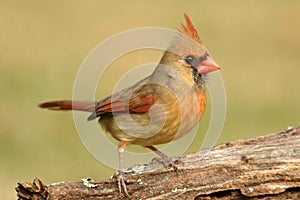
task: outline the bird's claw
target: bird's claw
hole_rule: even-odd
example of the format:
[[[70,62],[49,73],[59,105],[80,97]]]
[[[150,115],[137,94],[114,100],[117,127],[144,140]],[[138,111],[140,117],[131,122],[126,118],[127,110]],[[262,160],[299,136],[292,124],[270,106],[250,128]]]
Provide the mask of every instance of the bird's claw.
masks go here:
[[[168,157],[163,157],[159,158],[155,158],[152,160],[156,160],[161,163],[166,167],[172,167],[176,172],[178,169],[176,165],[178,162],[178,160],[172,161],[172,159]]]
[[[131,199],[131,198],[128,192],[125,181],[125,176],[124,178],[123,172],[119,171],[117,175],[117,176],[118,185],[119,193],[122,193],[122,189],[123,190],[126,196]]]
[[[173,168],[175,172],[176,171],[178,170],[178,168],[175,163],[175,162],[172,161],[172,162],[168,164],[168,166]]]

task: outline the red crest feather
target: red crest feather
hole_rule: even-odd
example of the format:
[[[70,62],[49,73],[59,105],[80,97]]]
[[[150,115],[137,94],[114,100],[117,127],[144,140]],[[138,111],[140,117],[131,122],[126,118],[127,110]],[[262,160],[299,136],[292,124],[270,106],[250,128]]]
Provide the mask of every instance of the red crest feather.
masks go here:
[[[181,25],[183,30],[181,32],[192,38],[194,40],[195,40],[201,44],[201,41],[194,26],[191,21],[187,14],[184,14],[184,16],[186,23],[186,27],[182,22]]]

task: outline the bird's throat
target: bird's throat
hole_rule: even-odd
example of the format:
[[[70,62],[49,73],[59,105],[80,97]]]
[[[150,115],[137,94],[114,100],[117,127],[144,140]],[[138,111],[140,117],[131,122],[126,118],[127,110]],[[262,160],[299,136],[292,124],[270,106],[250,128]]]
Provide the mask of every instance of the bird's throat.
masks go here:
[[[198,74],[196,69],[192,68],[192,74],[195,85],[198,89],[202,91],[203,90],[205,89],[205,82],[202,74]]]

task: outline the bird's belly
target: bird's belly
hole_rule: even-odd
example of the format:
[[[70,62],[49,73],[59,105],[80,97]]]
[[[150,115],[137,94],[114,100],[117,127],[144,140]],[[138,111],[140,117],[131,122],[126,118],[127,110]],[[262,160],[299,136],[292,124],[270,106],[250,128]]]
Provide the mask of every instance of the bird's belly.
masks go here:
[[[171,105],[172,109],[167,108],[172,112],[164,112],[157,110],[153,109],[153,113],[145,113],[125,114],[121,114],[113,116],[102,116],[99,120],[101,127],[112,135],[116,139],[120,141],[125,141],[129,143],[138,145],[147,146],[167,143],[180,138],[186,134],[193,129],[198,122],[203,113],[205,106],[205,97],[203,98],[202,96],[196,100],[198,100],[196,104],[192,104],[190,100],[183,101],[183,105],[179,106]],[[158,112],[164,113],[159,115]],[[160,109],[159,107],[156,109]],[[153,115],[151,118],[151,114]]]

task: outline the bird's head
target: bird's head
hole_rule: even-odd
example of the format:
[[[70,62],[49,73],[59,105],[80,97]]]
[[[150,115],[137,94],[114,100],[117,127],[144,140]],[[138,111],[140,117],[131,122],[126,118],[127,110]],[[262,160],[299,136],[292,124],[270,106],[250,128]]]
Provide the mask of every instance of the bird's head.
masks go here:
[[[184,16],[186,25],[181,23],[181,27],[180,32],[172,41],[170,46],[165,53],[161,61],[162,64],[165,64],[181,72],[183,76],[187,78],[191,77],[194,82],[198,83],[202,82],[202,75],[206,74],[213,71],[219,70],[220,66],[212,59],[206,48],[203,44],[198,35],[196,30],[193,25],[189,17],[185,13]]]

